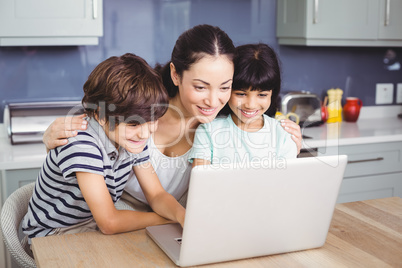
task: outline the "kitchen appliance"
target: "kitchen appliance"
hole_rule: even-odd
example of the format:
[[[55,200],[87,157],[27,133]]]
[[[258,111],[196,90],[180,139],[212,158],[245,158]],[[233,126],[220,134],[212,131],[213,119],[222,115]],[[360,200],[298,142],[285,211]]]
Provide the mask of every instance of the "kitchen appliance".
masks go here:
[[[281,111],[283,114],[294,113],[298,115],[299,119],[299,125],[302,127],[308,127],[320,125],[323,123],[321,115],[321,102],[319,97],[315,94],[311,93],[307,91],[302,91],[298,92],[290,92],[284,95],[281,99]]]
[[[4,122],[11,144],[31,143],[42,142],[42,138],[43,134],[49,125],[58,117],[79,114],[83,112],[81,101],[53,101],[51,102],[15,102],[6,104],[4,110]]]

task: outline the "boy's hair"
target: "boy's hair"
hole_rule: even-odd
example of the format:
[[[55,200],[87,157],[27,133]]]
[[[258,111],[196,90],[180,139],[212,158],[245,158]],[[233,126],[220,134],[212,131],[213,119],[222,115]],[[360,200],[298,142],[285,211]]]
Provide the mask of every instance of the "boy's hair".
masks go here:
[[[234,60],[234,64],[235,70],[233,79],[232,90],[247,90],[249,89],[254,90],[267,91],[272,90],[271,103],[270,107],[266,113],[267,115],[272,116],[276,113],[277,99],[281,86],[281,73],[278,58],[274,50],[266,44],[260,43],[256,44],[249,44],[236,47],[236,56]],[[230,109],[227,104],[220,114],[230,114]]]
[[[160,77],[142,58],[130,53],[127,53],[119,57],[113,56],[102,62],[92,71],[83,87],[84,91],[84,95],[82,103],[86,113],[89,117],[95,117],[108,123],[111,131],[121,122],[139,124],[159,119],[167,111],[168,101],[168,96]]]
[[[192,65],[206,56],[212,56],[217,57],[223,55],[227,56],[232,62],[235,52],[235,47],[229,36],[222,30],[218,27],[205,24],[201,25],[198,25],[186,31],[180,35],[176,42],[171,55],[171,61],[163,66],[158,63],[155,68],[161,75],[165,86],[171,99],[176,96],[178,92],[178,87],[173,82],[170,75],[170,62],[174,64],[176,71],[180,78],[182,78],[183,72],[189,70]]]

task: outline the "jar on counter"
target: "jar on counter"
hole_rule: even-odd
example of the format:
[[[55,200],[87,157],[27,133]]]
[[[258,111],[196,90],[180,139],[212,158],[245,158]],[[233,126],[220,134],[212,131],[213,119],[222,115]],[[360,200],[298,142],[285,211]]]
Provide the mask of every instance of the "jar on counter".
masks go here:
[[[360,110],[362,106],[362,102],[359,98],[353,97],[347,97],[346,100],[346,102],[343,108],[343,117],[345,121],[350,122],[356,122],[359,116]]]
[[[340,122],[342,121],[342,107],[341,103],[343,92],[341,89],[337,88],[338,89],[330,89],[327,91],[328,97],[328,116],[327,123],[331,123]]]

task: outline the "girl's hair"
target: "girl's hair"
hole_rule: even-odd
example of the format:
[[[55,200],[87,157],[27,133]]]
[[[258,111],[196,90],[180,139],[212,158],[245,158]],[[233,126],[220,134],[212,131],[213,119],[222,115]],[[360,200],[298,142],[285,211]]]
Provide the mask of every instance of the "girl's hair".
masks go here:
[[[218,27],[204,24],[193,27],[181,34],[177,40],[172,52],[171,61],[163,66],[158,64],[155,68],[161,74],[163,82],[171,98],[175,97],[178,91],[178,87],[174,85],[170,75],[170,62],[174,64],[176,71],[180,78],[182,78],[183,72],[190,69],[191,65],[195,63],[206,56],[216,56],[225,55],[232,61],[235,54],[235,48],[232,41],[226,33]]]
[[[92,71],[83,87],[84,91],[84,95],[82,102],[86,114],[90,117],[96,117],[103,120],[108,123],[112,131],[120,122],[140,124],[159,119],[166,112],[168,103],[168,95],[157,72],[150,67],[145,60],[131,53],[127,53],[119,57],[111,57],[101,63]]]
[[[265,114],[272,116],[276,113],[277,101],[281,86],[281,72],[278,58],[274,50],[266,44],[259,43],[257,44],[249,44],[236,47],[236,56],[234,60],[234,75],[232,87],[232,90],[247,90],[249,89],[254,90],[267,91],[272,90],[271,103],[270,107]],[[221,112],[220,115],[226,115],[230,113],[230,109],[227,104]]]

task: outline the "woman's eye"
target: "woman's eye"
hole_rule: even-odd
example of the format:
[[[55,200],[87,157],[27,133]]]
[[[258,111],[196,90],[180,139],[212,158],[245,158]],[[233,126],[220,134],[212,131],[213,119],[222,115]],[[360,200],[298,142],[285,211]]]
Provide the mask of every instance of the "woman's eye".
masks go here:
[[[205,87],[203,86],[195,86],[195,89],[199,91],[201,91],[205,90]]]
[[[231,90],[231,87],[222,87],[221,90],[223,91],[227,91]]]

